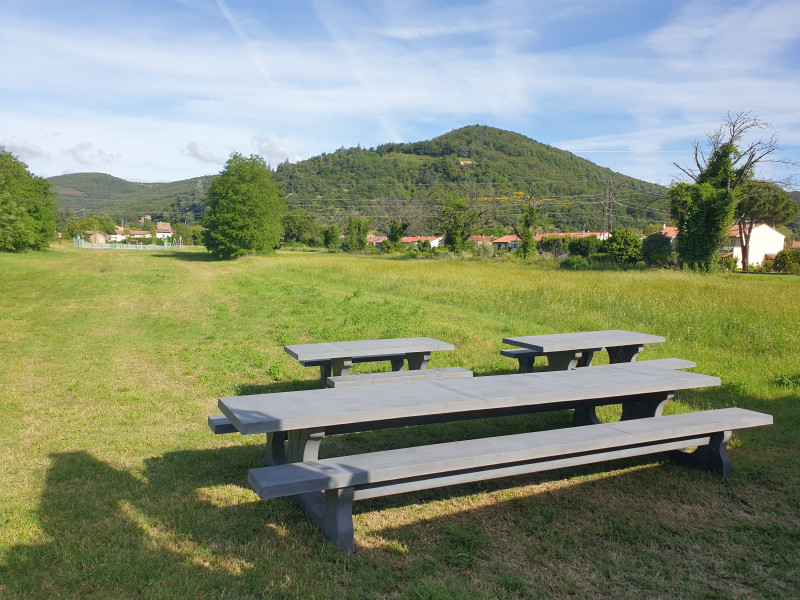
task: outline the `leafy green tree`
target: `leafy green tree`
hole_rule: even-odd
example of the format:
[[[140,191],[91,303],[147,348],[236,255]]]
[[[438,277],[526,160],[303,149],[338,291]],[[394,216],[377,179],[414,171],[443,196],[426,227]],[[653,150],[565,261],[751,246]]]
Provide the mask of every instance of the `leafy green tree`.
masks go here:
[[[664,267],[670,262],[673,252],[671,239],[660,230],[652,233],[642,240],[642,255],[644,260],[648,266],[660,267]]]
[[[393,244],[399,244],[402,238],[409,226],[409,224],[403,220],[395,219],[390,224],[389,230],[387,233],[387,240]]]
[[[642,259],[641,242],[638,233],[631,229],[627,228],[613,230],[610,237],[602,242],[601,249],[603,252],[608,253],[615,262],[622,263],[635,263]]]
[[[478,227],[482,217],[482,212],[468,199],[463,197],[455,190],[451,188],[446,189],[438,188],[433,195],[439,206],[438,227],[444,234],[444,245],[454,252],[460,252],[465,250],[470,237]]]
[[[339,233],[339,228],[335,223],[322,230],[323,239],[323,243],[326,248],[331,251],[335,251],[338,250],[340,244]]]
[[[580,256],[588,258],[593,254],[599,251],[602,243],[600,239],[594,235],[588,235],[583,237],[575,238],[569,241],[568,246],[568,251],[571,256]]]
[[[265,254],[273,252],[278,246],[283,232],[282,220],[285,210],[284,200],[273,175],[262,157],[254,154],[247,158],[234,151],[220,174],[210,183],[205,200],[207,211],[203,219],[204,230],[203,241],[207,250],[219,258],[232,259],[251,254]]]
[[[56,208],[48,181],[29,172],[26,164],[0,146],[0,251],[20,252],[27,250],[42,250],[47,249],[55,233]]]
[[[351,253],[360,252],[366,249],[366,238],[369,227],[368,220],[349,215],[348,220],[347,229],[343,246],[346,251]]]
[[[319,244],[320,231],[316,221],[316,217],[310,212],[306,210],[294,210],[286,212],[283,219],[284,235],[284,240],[315,246]]]
[[[743,183],[739,188],[737,194],[737,203],[734,215],[734,221],[738,227],[738,235],[742,252],[742,271],[749,271],[749,260],[750,238],[753,227],[759,223],[767,223],[774,226],[790,222],[798,212],[799,207],[782,188],[770,182],[750,180]]]

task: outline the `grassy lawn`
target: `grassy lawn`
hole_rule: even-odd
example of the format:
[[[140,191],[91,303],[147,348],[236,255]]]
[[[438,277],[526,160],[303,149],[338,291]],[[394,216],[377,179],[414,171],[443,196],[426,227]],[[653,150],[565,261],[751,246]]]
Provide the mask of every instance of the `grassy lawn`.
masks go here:
[[[425,260],[288,252],[230,262],[213,261],[200,249],[165,253],[77,250],[64,246],[42,254],[0,255],[0,598],[398,598],[402,599],[539,598],[800,598],[800,278],[779,276],[699,275],[676,272],[565,272],[536,269],[520,263]],[[738,406],[774,414],[775,426],[735,433],[729,448],[734,476],[728,480],[647,458],[363,501],[355,504],[356,553],[342,556],[288,499],[259,501],[247,484],[247,470],[262,461],[263,436],[212,436],[205,423],[219,396],[315,388],[319,370],[302,367],[283,351],[283,344],[389,337],[431,336],[455,344],[455,351],[434,353],[430,367],[463,366],[479,376],[515,372],[516,362],[500,356],[502,337],[596,329],[625,329],[666,336],[666,343],[648,346],[639,359],[677,357],[696,361],[698,372],[722,377],[720,388],[682,392],[667,413]],[[332,437],[323,442],[321,456],[567,426],[571,415],[563,412]],[[354,372],[389,366],[362,364]],[[614,418],[613,406],[600,416]]]

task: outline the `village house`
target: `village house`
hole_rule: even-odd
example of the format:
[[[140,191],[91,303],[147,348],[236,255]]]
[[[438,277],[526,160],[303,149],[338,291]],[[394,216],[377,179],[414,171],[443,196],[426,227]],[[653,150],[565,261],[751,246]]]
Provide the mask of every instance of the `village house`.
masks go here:
[[[763,223],[754,225],[749,239],[748,264],[752,266],[761,265],[765,259],[774,259],[776,254],[785,248],[785,236],[768,225]],[[723,252],[731,253],[736,261],[737,268],[742,268],[742,251],[739,227],[735,226],[730,229],[728,237],[729,244],[723,248]]]
[[[174,232],[172,230],[169,222],[157,222],[156,227],[156,238],[161,239],[171,238]]]
[[[367,235],[366,242],[367,240],[367,244],[376,247],[380,247],[381,243],[389,239],[385,236]]]
[[[432,248],[439,247],[443,240],[443,237],[431,236],[410,236],[401,238],[401,242],[407,246],[420,247],[418,246],[427,240]]]
[[[517,235],[511,234],[492,240],[492,243],[496,251],[508,251],[512,252],[517,250],[521,243],[521,239]]]

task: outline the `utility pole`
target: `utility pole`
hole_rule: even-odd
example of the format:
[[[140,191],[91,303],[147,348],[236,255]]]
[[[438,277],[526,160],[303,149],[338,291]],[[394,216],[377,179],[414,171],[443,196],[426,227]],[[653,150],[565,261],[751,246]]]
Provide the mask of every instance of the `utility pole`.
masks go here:
[[[603,205],[603,223],[604,231],[610,234],[613,230],[613,204],[614,200],[613,193],[613,184],[612,180],[608,180],[605,189]]]

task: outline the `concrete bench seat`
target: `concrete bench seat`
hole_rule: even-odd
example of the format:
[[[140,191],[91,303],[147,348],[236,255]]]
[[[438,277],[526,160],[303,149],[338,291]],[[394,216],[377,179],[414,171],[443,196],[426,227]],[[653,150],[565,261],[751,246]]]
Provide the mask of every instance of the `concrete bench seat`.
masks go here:
[[[249,471],[249,483],[261,499],[291,496],[305,510],[327,538],[337,542],[340,550],[347,552],[354,550],[354,532],[352,518],[352,502],[356,500],[587,464],[616,459],[666,452],[684,464],[730,477],[731,468],[726,448],[732,430],[772,424],[772,416],[738,408],[636,419],[628,421],[448,443],[256,468]],[[691,454],[682,449],[697,447]]]
[[[417,370],[408,370],[348,375],[327,378],[327,387],[334,388],[353,387],[386,383],[393,383],[401,381],[427,381],[473,377],[473,371],[458,367]]]

